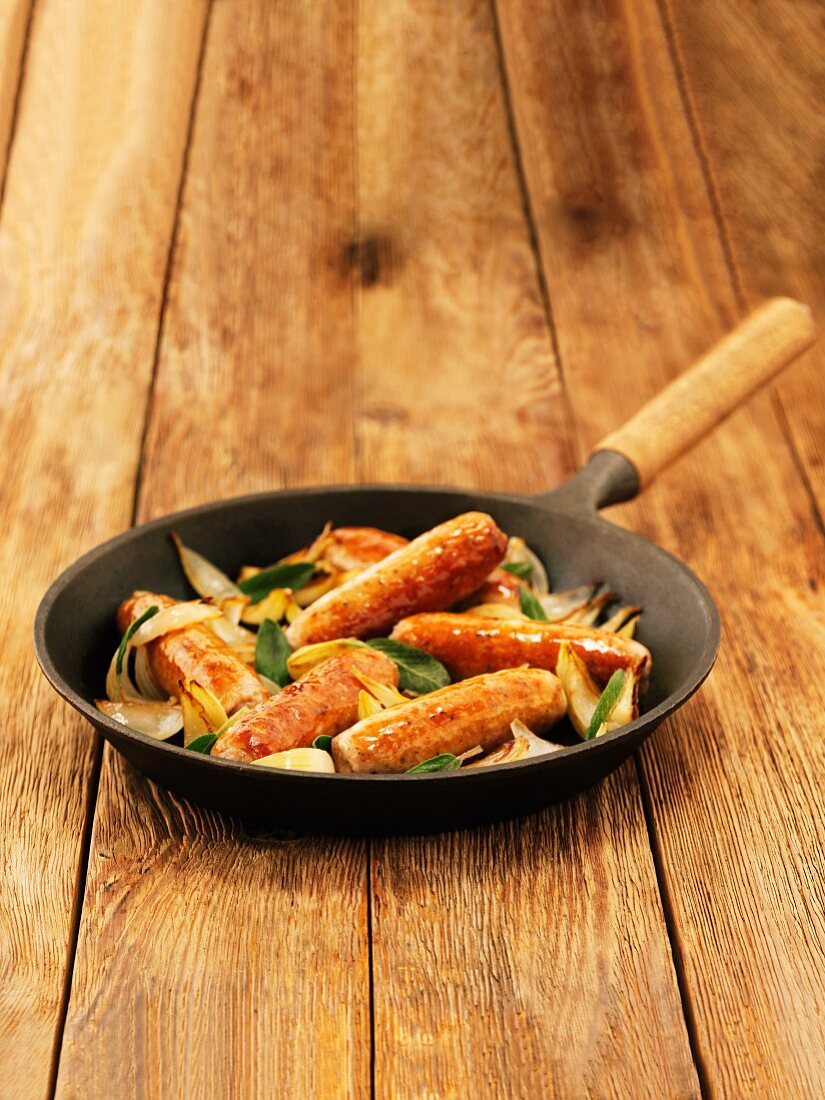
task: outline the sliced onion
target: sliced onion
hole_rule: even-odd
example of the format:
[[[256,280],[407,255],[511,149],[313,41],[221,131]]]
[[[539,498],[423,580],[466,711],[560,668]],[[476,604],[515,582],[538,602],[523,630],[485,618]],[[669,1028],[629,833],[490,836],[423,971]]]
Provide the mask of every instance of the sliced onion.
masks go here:
[[[536,735],[518,719],[510,723],[513,739],[480,760],[466,765],[467,768],[481,767],[514,762],[518,760],[551,754],[560,750],[563,746],[546,741]]]
[[[556,675],[560,680],[566,697],[568,717],[579,735],[583,738],[589,727],[600,698],[601,692],[593,680],[585,663],[567,642],[560,646],[557,658]]]
[[[164,700],[166,697],[160,688],[152,671],[146,647],[139,647],[135,653],[135,680],[139,693],[145,698],[151,700]]]
[[[532,570],[528,584],[532,591],[539,596],[545,596],[549,591],[549,583],[547,573],[543,564],[539,558],[520,537],[511,537],[508,542],[507,552],[503,564],[520,563],[526,563],[530,565]]]
[[[359,721],[372,716],[385,708],[375,697],[365,690],[360,690],[358,697],[358,706],[357,715]]]
[[[366,643],[353,638],[340,638],[331,641],[309,644],[297,649],[290,654],[287,660],[287,668],[293,680],[297,680],[325,661],[354,648],[367,648]]]
[[[410,702],[409,698],[400,693],[395,687],[383,684],[353,668],[352,673],[365,689],[371,695],[385,708],[389,708]]]
[[[242,648],[252,645],[253,651],[256,643],[256,634],[234,622],[224,615],[209,621],[209,628],[224,642],[232,648]]]
[[[185,545],[175,533],[171,533],[171,537],[176,547],[184,573],[192,586],[199,596],[219,601],[231,598],[243,597],[243,593],[233,581],[217,567],[200,554]]]
[[[266,756],[253,761],[254,764],[275,769],[330,773],[335,773],[334,763],[330,754],[323,750],[307,747],[299,747]]]
[[[130,640],[129,646],[142,646],[165,634],[185,628],[199,622],[213,620],[221,616],[221,609],[199,601],[186,601],[163,608],[137,630]]]
[[[121,701],[96,700],[96,705],[100,711],[121,724],[160,740],[167,740],[180,730],[183,724],[182,708],[177,704],[172,702]]]
[[[547,621],[554,622],[563,621],[588,606],[597,590],[597,585],[590,584],[580,586],[567,591],[551,593],[539,597],[539,601],[547,617]]]
[[[238,596],[233,596],[217,601],[220,607],[224,617],[231,623],[237,626],[240,622],[243,611],[250,602],[249,596],[242,594]]]
[[[123,700],[134,701],[143,701],[140,693],[131,678],[128,667],[130,645],[128,643],[123,656],[120,676],[116,671],[118,651],[113,655],[106,677],[106,693],[110,701],[117,702]]]
[[[194,680],[188,679],[180,684],[180,699],[182,708],[185,745],[205,733],[215,732],[222,729],[228,720],[224,707],[218,698],[210,691]]]

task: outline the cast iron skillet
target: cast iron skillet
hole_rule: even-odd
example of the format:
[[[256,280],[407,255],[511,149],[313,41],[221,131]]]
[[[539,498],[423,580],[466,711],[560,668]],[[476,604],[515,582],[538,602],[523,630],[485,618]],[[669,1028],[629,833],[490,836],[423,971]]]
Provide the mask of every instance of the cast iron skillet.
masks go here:
[[[179,794],[218,810],[311,832],[403,834],[451,829],[524,814],[572,795],[605,777],[700,686],[714,663],[720,639],[720,619],[708,591],[684,564],[640,537],[599,519],[598,508],[632,498],[655,473],[686,450],[814,339],[808,308],[786,298],[769,302],[645,408],[625,428],[607,438],[578,475],[554,492],[531,498],[458,489],[399,486],[328,487],[259,494],[205,505],[131,529],[82,557],[51,585],[37,612],[34,635],[37,658],[53,687],[145,775]],[[535,760],[466,772],[413,776],[319,775],[278,771],[201,756],[125,728],[97,711],[92,701],[103,694],[106,667],[117,642],[115,611],[122,599],[138,587],[189,599],[191,594],[167,534],[171,529],[231,574],[245,562],[267,562],[310,542],[325,523],[378,526],[410,537],[468,509],[489,512],[506,532],[522,535],[546,563],[553,587],[560,590],[588,581],[605,580],[624,600],[643,607],[638,636],[653,652],[653,672],[642,716],[621,730]]]

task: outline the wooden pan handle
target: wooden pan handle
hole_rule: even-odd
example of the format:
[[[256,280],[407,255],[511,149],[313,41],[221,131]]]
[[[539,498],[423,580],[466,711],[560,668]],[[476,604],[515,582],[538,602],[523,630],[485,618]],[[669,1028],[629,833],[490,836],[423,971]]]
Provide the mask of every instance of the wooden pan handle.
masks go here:
[[[765,303],[714,346],[691,367],[650,401],[623,426],[602,439],[593,450],[618,452],[632,463],[638,473],[641,487],[648,484],[657,474],[698,443],[750,396],[771,380],[814,341],[816,332],[810,309],[806,305],[789,298],[774,298]]]

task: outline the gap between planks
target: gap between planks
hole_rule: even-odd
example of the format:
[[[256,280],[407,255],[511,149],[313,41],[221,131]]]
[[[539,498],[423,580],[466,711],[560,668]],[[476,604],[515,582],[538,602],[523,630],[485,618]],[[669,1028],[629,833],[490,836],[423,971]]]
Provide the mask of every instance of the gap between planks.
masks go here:
[[[94,755],[84,810],[84,821],[69,929],[63,987],[59,1005],[47,1091],[47,1100],[53,1100],[56,1092],[64,1034],[71,996],[73,976],[85,896],[91,845],[102,769],[104,742],[96,731]],[[209,0],[200,47],[192,96],[189,105],[189,116],[176,198],[173,223],[165,264],[150,382],[147,390],[129,526],[134,526],[137,520],[147,435],[156,381],[161,341],[173,260],[178,233],[182,197],[188,169],[195,117],[213,4],[213,0]],[[33,0],[27,31],[27,47],[32,11],[37,0]],[[21,78],[18,85],[18,102],[22,85],[22,63]],[[4,194],[0,187],[0,204]]]
[[[637,751],[633,756],[641,797],[648,839],[692,1058],[703,1099],[711,1095],[710,1076],[700,1043],[700,1037],[660,844],[651,807],[649,786]],[[708,199],[733,294],[741,316],[748,312],[748,302],[740,281],[719,197],[687,84],[667,0],[656,0],[679,97]],[[514,112],[498,15],[498,0],[490,0],[495,43],[509,133],[531,248],[534,256],[544,309],[558,365],[565,405],[573,425],[573,435],[580,464],[583,453],[567,384],[547,282],[539,248],[537,228],[525,172]],[[807,500],[817,529],[825,538],[825,524],[815,494],[792,436],[785,408],[778,390],[774,387],[771,396],[776,418]]]

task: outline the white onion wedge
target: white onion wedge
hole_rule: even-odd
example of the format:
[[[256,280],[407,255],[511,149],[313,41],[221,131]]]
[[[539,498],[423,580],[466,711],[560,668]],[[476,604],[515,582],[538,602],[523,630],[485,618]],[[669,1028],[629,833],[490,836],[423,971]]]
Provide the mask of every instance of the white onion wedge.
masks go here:
[[[312,772],[335,773],[334,763],[330,754],[323,750],[307,747],[301,747],[287,750],[266,756],[253,761],[255,765],[276,769]]]
[[[243,593],[229,577],[199,553],[184,545],[176,533],[171,533],[172,540],[177,550],[184,573],[192,586],[199,596],[219,601],[231,598],[243,598]]]
[[[532,591],[539,596],[545,596],[549,591],[549,583],[547,573],[542,562],[538,557],[520,537],[511,537],[508,542],[507,552],[503,564],[525,563],[531,565],[531,572],[528,584]]]
[[[205,733],[215,732],[223,728],[228,720],[225,710],[219,699],[210,691],[195,681],[189,679],[180,684],[180,701],[182,710],[185,745]]]
[[[354,638],[341,638],[325,642],[315,643],[300,647],[292,652],[287,659],[287,669],[293,680],[298,680],[320,664],[329,659],[354,648],[367,648],[366,643]]]
[[[539,602],[546,615],[549,622],[558,622],[566,620],[589,605],[598,587],[589,583],[567,591],[549,593],[539,598]]]
[[[560,681],[566,697],[568,717],[579,735],[584,738],[590,725],[601,695],[601,691],[594,681],[585,663],[567,642],[560,646],[557,661],[556,674]]]
[[[360,721],[377,713],[384,709],[383,705],[372,695],[364,690],[360,690],[358,698],[358,720]]]
[[[216,619],[221,616],[220,608],[197,601],[186,601],[162,608],[159,612],[141,626],[130,639],[129,646],[136,647],[144,645],[168,633],[186,628],[197,623]]]
[[[96,706],[104,714],[123,725],[159,740],[165,740],[171,737],[181,729],[183,724],[182,708],[177,704],[172,702],[121,701],[96,700]]]
[[[466,765],[467,768],[481,767],[514,762],[518,760],[552,754],[560,750],[563,746],[543,740],[530,731],[520,720],[516,720],[511,723],[513,739],[480,760]]]
[[[164,700],[166,697],[159,687],[152,671],[146,647],[139,647],[135,653],[134,681],[141,696],[148,700]]]
[[[385,708],[389,708],[410,702],[409,698],[398,691],[395,687],[383,684],[353,668],[352,674],[362,685],[367,692]]]

